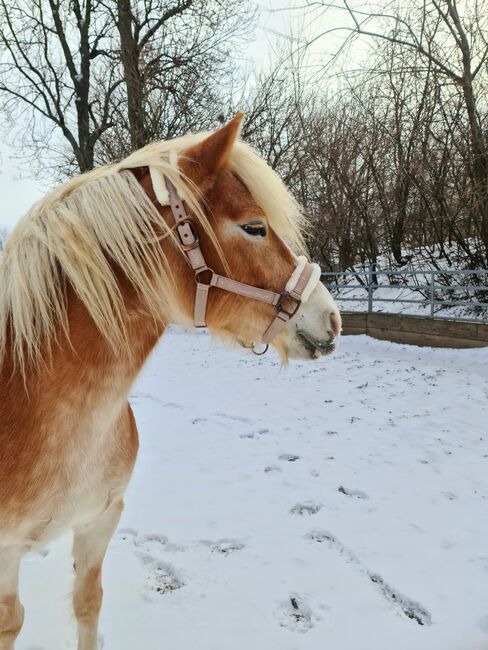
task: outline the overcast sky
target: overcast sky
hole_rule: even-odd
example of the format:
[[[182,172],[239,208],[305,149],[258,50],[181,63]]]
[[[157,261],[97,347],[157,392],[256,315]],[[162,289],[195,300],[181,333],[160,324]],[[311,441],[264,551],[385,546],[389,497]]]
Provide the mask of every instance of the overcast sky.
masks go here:
[[[296,34],[300,33],[302,39],[311,39],[320,32],[331,29],[345,20],[341,11],[329,9],[314,13],[306,12],[302,9],[307,0],[260,0],[258,4],[260,11],[260,18],[255,35],[255,40],[247,49],[250,59],[258,65],[265,64],[269,61],[278,42],[292,32]],[[5,227],[10,230],[31,205],[49,189],[49,182],[38,182],[29,177],[28,170],[18,164],[15,151],[8,146],[4,139],[0,146],[0,195],[2,199],[0,210],[0,228]],[[315,43],[314,50],[317,56],[327,56],[327,52],[336,51],[344,35],[333,31]],[[351,4],[359,4],[357,0]]]

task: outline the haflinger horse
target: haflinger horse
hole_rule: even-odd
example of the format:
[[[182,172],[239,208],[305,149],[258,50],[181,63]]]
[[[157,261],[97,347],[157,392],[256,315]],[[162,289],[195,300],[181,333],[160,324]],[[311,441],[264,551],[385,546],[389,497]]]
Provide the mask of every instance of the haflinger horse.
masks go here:
[[[248,347],[271,343],[285,361],[289,358],[314,359],[333,350],[340,333],[341,319],[331,296],[319,280],[320,269],[295,253],[302,251],[302,227],[298,207],[276,174],[251,148],[238,139],[242,113],[219,130],[148,145],[121,162],[86,173],[57,188],[33,206],[6,240],[0,275],[0,650],[11,650],[25,618],[18,594],[19,563],[25,554],[67,530],[74,530],[74,611],[78,623],[78,650],[98,649],[98,620],[102,597],[101,572],[103,558],[122,511],[123,498],[137,455],[138,433],[127,395],[142,365],[169,324],[207,325],[212,333]]]

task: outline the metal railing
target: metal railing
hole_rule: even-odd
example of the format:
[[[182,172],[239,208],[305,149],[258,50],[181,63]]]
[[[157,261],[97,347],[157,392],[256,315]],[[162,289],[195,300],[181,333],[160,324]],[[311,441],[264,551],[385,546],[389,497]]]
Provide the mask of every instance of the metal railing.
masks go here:
[[[351,309],[342,310],[358,313],[400,313],[427,317],[433,319],[458,320],[478,322],[488,322],[488,270],[381,270],[374,263],[368,267],[350,272],[322,272],[322,281],[332,294],[340,306],[342,302],[356,303]],[[398,292],[395,297],[386,297],[377,294],[384,289]],[[389,303],[393,308],[380,309],[377,303]],[[408,309],[411,304],[419,307],[412,312]],[[388,282],[380,282],[385,277]],[[462,308],[456,311],[452,310],[456,307]]]

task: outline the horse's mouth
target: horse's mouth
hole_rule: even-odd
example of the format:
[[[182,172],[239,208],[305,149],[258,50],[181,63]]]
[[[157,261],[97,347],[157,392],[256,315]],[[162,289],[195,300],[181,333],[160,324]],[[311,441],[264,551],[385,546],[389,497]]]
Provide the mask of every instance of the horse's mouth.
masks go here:
[[[313,359],[317,359],[322,356],[326,356],[332,353],[336,350],[337,344],[336,346],[337,338],[333,337],[326,342],[320,342],[314,339],[309,335],[301,331],[297,331],[298,337]]]

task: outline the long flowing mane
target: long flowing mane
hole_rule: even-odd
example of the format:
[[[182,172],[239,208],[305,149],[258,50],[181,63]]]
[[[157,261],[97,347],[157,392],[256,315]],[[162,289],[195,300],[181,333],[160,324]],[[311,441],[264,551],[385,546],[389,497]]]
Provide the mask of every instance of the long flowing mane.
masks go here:
[[[67,333],[66,288],[69,283],[86,307],[100,332],[115,349],[125,341],[124,304],[113,269],[117,266],[123,270],[152,314],[157,318],[165,299],[169,302],[174,284],[170,269],[156,242],[156,231],[172,238],[172,233],[130,169],[142,167],[152,167],[169,177],[199,223],[209,234],[219,250],[200,203],[197,188],[178,171],[176,161],[183,151],[206,138],[207,132],[149,145],[116,164],[105,166],[79,176],[53,190],[31,208],[5,242],[4,253],[0,261],[0,362],[6,351],[8,339],[14,359],[22,369],[29,360],[40,360],[60,324]],[[253,149],[241,141],[236,141],[229,163],[231,171],[238,176],[264,211],[272,228],[293,246],[302,249],[301,214],[297,204],[277,175]]]

